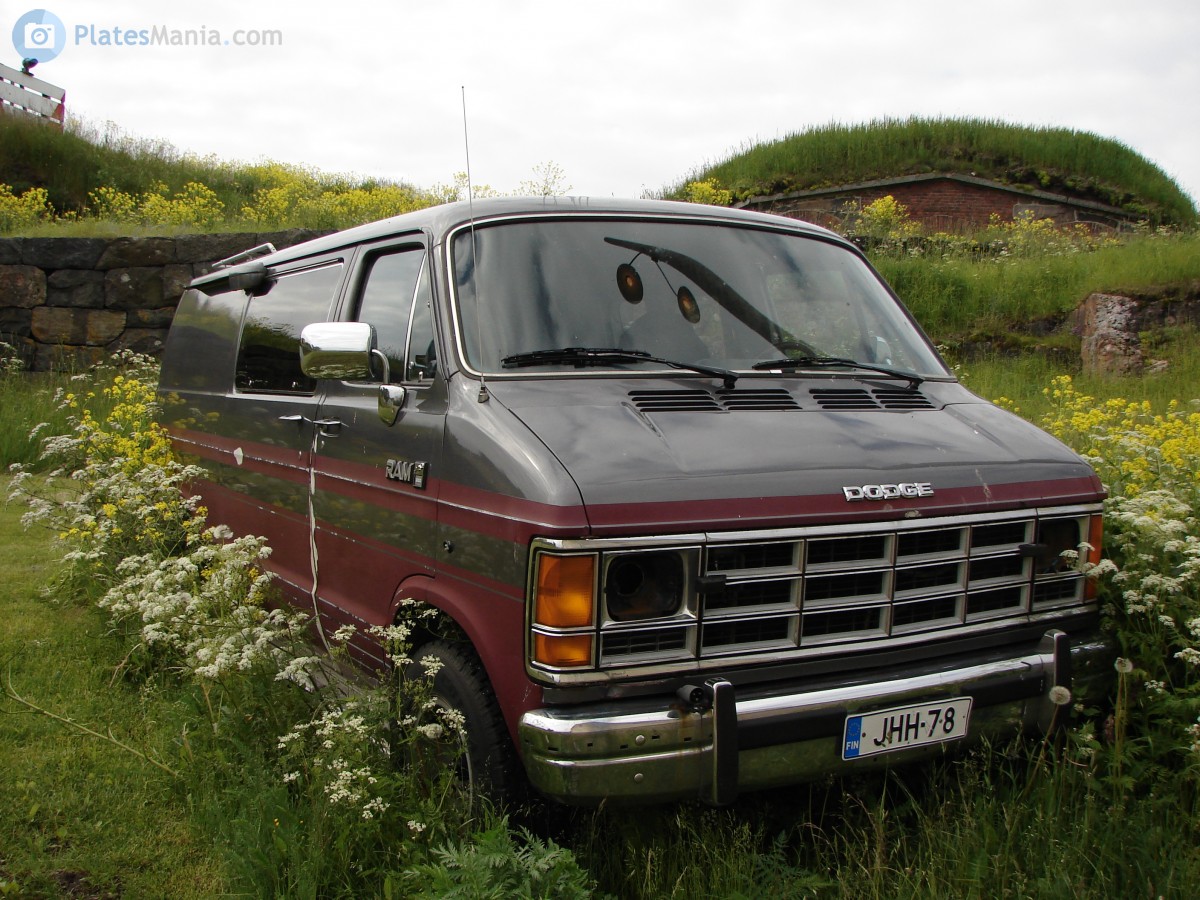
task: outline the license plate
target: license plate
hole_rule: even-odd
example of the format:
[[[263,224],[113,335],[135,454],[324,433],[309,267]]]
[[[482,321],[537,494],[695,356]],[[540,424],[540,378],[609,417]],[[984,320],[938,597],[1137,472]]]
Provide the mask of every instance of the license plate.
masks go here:
[[[967,735],[972,699],[965,697],[942,701],[894,708],[866,714],[848,716],[845,723],[842,758],[848,760],[920,746],[956,740]]]

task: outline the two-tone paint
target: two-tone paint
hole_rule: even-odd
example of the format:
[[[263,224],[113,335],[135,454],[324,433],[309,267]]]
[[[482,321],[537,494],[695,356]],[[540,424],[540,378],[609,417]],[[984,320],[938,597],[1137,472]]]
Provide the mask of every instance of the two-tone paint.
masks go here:
[[[1091,514],[1104,495],[1099,481],[1078,456],[1028,423],[977,398],[944,371],[909,391],[867,373],[744,372],[732,388],[700,373],[672,369],[478,372],[466,361],[451,247],[455,235],[499,222],[570,216],[655,219],[767,229],[851,247],[823,230],[773,217],[678,204],[540,199],[440,206],[333,235],[197,278],[180,303],[165,352],[160,390],[165,420],[180,451],[204,465],[206,478],[196,486],[213,520],[271,539],[270,565],[293,602],[314,607],[328,623],[388,624],[403,597],[429,602],[455,621],[480,657],[529,776],[542,792],[571,802],[704,796],[723,803],[741,789],[785,783],[848,765],[837,757],[840,724],[849,710],[885,708],[912,699],[969,692],[975,699],[973,737],[1046,721],[1047,692],[1103,652],[1094,638],[1095,603],[1086,601],[982,628],[951,628],[877,646],[855,641],[814,654],[796,646],[606,667],[565,675],[531,661],[531,566],[537,549],[695,547],[697,559],[722,543],[804,541],[897,523],[902,537],[917,526],[975,528],[990,516]],[[438,363],[436,377],[410,385],[396,424],[380,421],[372,382],[321,380],[311,394],[256,393],[233,385],[238,343],[252,293],[238,288],[238,273],[264,270],[267,278],[327,265],[340,273],[324,314],[328,322],[350,319],[365,257],[393,244],[425,251]],[[679,701],[679,690],[700,679],[712,702],[695,706]],[[863,395],[847,405],[845,391]]]

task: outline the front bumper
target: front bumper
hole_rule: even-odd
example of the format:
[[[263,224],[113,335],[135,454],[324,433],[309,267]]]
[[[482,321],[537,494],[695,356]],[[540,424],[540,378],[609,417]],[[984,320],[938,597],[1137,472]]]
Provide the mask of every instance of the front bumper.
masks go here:
[[[835,771],[920,759],[942,752],[945,745],[933,744],[851,761],[841,759],[842,731],[846,715],[967,695],[974,700],[967,743],[1027,731],[1046,731],[1060,723],[1064,714],[1048,697],[1054,686],[1072,687],[1075,697],[1092,695],[1111,654],[1110,646],[1096,635],[1074,640],[1062,631],[1050,630],[1028,652],[889,673],[886,678],[842,679],[837,683],[805,688],[744,691],[740,697],[731,682],[712,678],[704,687],[712,707],[701,711],[679,699],[651,698],[528,711],[519,722],[519,738],[526,771],[533,785],[544,794],[569,803],[593,806],[601,801],[647,803],[696,798],[717,804],[731,803],[739,792],[799,783]]]

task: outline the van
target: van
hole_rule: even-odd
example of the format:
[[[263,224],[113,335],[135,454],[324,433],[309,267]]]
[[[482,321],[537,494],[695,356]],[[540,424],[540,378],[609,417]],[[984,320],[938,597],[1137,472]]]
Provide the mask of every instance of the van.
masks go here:
[[[444,204],[283,249],[248,250],[194,281],[181,300],[164,352],[160,389],[166,423],[179,450],[206,470],[196,487],[213,521],[270,539],[272,572],[291,602],[314,609],[323,628],[392,624],[406,599],[435,607],[438,619],[417,634],[414,658],[437,657],[436,695],[466,716],[468,774],[501,794],[527,785],[564,803],[733,801],[740,792],[786,785],[833,773],[930,757],[970,742],[1059,726],[1107,659],[1093,586],[1081,571],[1100,548],[1102,484],[1079,456],[1029,423],[978,398],[957,381],[905,308],[854,245],[814,225],[769,215],[672,202],[537,198]],[[368,662],[381,652],[364,639],[354,649]]]

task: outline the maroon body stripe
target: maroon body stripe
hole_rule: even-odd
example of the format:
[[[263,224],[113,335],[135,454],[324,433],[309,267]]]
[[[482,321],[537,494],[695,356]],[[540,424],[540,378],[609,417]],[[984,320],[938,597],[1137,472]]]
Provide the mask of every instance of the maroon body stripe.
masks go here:
[[[317,472],[318,486],[337,480],[338,493],[372,505],[394,508],[401,512],[493,538],[525,544],[533,537],[567,537],[652,534],[702,530],[717,531],[903,519],[915,513],[927,517],[1098,501],[1104,495],[1096,480],[1087,476],[1036,482],[1000,483],[947,488],[937,487],[934,497],[849,503],[841,494],[795,495],[608,504],[556,506],[499,494],[430,477],[423,491],[386,480],[382,467],[323,458],[324,471]],[[198,455],[228,465],[234,447],[243,448],[244,463],[254,460],[265,472],[270,464],[256,461],[280,458],[278,448],[176,430],[173,435]],[[307,470],[281,462],[291,481],[307,482]]]
[[[911,517],[915,511],[921,518],[1096,501],[1104,496],[1092,478],[1081,477],[1068,479],[936,489],[935,497],[849,503],[841,494],[788,496],[595,505],[586,509],[595,536],[641,534],[682,530],[733,530],[895,520]]]

